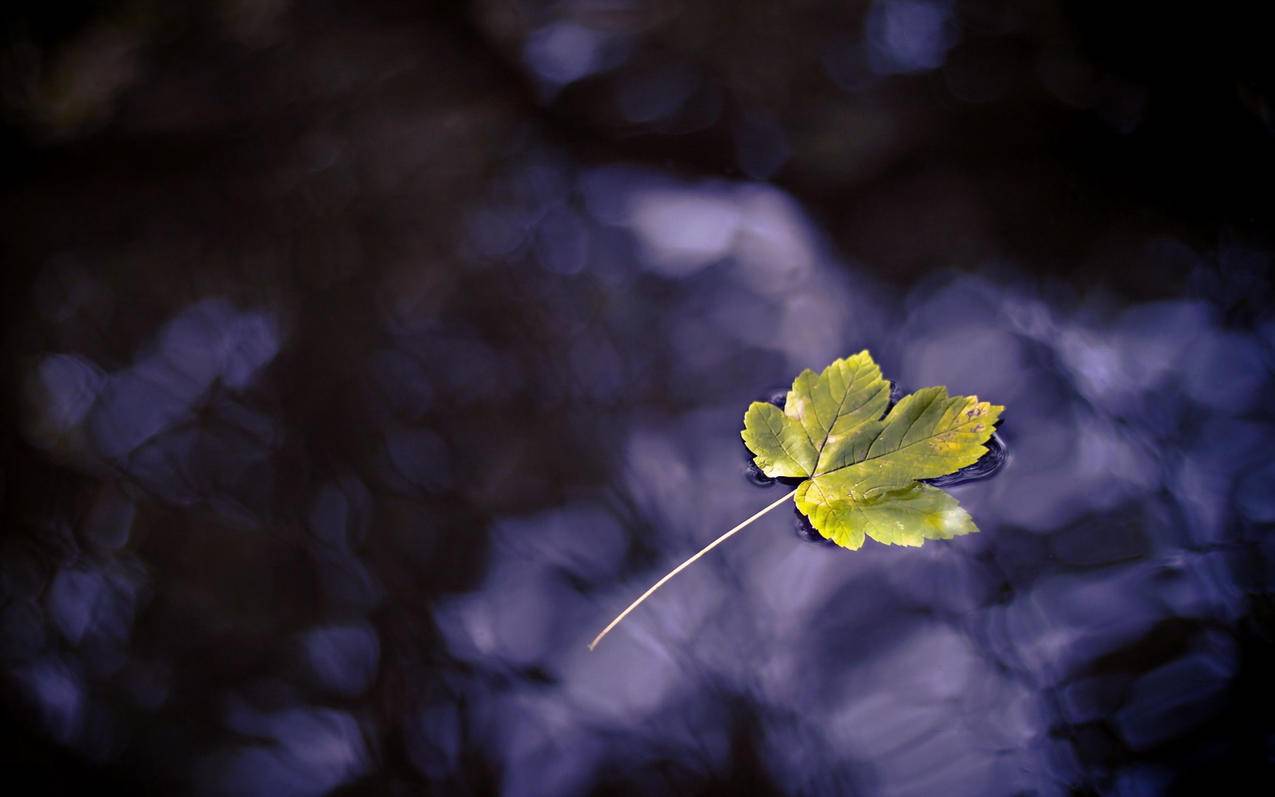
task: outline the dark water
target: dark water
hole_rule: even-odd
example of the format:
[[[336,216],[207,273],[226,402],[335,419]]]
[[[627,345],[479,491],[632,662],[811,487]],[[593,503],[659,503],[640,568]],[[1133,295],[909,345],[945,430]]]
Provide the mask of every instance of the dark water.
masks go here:
[[[1254,21],[1193,5],[1196,15],[1156,9],[1164,34],[1147,35],[1142,14],[1057,4],[880,0],[863,4],[591,3],[225,3],[215,12],[149,4],[7,11],[4,133],[13,159],[3,194],[5,428],[0,542],[0,754],[14,783],[29,775],[47,793],[249,794],[1210,794],[1241,776],[1271,782],[1275,559],[1272,382],[1270,57]],[[941,385],[1007,406],[992,455],[945,485],[971,513],[982,533],[913,550],[868,543],[857,553],[805,542],[786,508],[773,513],[678,577],[590,653],[585,643],[630,600],[688,554],[788,490],[747,472],[738,434],[748,402],[771,396],[798,372],[868,347],[897,386]]]

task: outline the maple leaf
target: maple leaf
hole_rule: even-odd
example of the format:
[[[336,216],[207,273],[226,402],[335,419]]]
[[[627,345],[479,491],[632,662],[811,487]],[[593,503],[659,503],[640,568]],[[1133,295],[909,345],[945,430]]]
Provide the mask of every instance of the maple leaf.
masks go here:
[[[795,379],[782,411],[770,403],[754,402],[745,415],[742,436],[758,467],[768,476],[804,478],[795,491],[796,505],[820,534],[846,548],[858,549],[866,536],[887,544],[919,545],[926,539],[946,539],[978,530],[952,496],[918,481],[946,475],[975,462],[987,452],[986,445],[1003,408],[970,396],[950,396],[944,387],[923,388],[903,398],[886,414],[890,387],[867,350],[834,362],[817,375],[806,369]]]
[[[887,412],[891,387],[866,349],[850,357],[834,361],[818,375],[808,369],[796,376],[782,410],[770,403],[754,402],[747,409],[741,434],[758,467],[769,477],[802,479],[795,489],[723,534],[659,580],[607,625],[588,646],[592,650],[618,623],[670,579],[718,545],[791,498],[820,534],[845,548],[858,549],[868,537],[886,544],[918,546],[928,539],[946,539],[978,531],[971,518],[951,495],[921,481],[948,475],[981,459],[1004,407],[981,401],[975,396],[949,395],[943,386],[924,388],[904,397]]]

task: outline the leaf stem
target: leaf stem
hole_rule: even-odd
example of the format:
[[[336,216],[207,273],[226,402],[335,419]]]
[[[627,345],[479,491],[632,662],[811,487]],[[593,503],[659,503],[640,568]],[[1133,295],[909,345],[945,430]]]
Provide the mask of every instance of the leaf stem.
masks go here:
[[[662,586],[676,575],[714,548],[794,496],[797,490],[795,489],[785,495],[720,536],[664,576],[633,602],[601,631],[588,646],[591,652],[601,640],[629,614]]]

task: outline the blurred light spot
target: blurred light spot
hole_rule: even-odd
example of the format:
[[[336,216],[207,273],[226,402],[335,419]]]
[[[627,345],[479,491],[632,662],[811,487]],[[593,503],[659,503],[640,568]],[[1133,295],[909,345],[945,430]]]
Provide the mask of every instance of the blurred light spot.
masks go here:
[[[574,162],[565,156],[560,150],[537,143],[529,146],[521,153],[506,186],[504,180],[498,181],[493,196],[498,197],[502,195],[516,197],[537,216],[547,208],[564,203],[571,191],[571,180],[576,167]]]
[[[541,266],[548,272],[563,276],[579,274],[585,267],[589,259],[590,237],[588,226],[579,214],[570,209],[560,208],[549,212],[537,227],[536,253]]]
[[[573,701],[589,712],[611,722],[637,722],[657,714],[662,706],[668,705],[677,697],[679,687],[687,687],[682,669],[673,657],[652,654],[652,643],[638,640],[634,628],[613,635],[594,651],[586,651],[582,642],[564,661],[565,692]]]
[[[405,741],[409,758],[418,771],[427,778],[435,781],[444,779],[455,770],[462,745],[462,733],[461,718],[456,707],[449,703],[428,707],[407,720],[404,730]]]
[[[1275,522],[1275,463],[1271,463],[1244,475],[1239,483],[1235,500],[1241,512],[1252,521],[1260,523]]]
[[[626,463],[624,471],[627,491],[636,499],[644,503],[651,509],[666,512],[668,517],[694,517],[693,509],[700,504],[684,489],[693,473],[687,453],[673,438],[658,434],[648,429],[638,429],[631,433],[624,455]]]
[[[1144,764],[1121,769],[1113,779],[1110,793],[1115,797],[1157,797],[1172,792],[1175,779],[1174,772],[1163,767]]]
[[[471,403],[492,402],[510,398],[521,389],[524,376],[519,360],[504,350],[499,350],[486,342],[467,335],[437,333],[401,340],[400,344],[408,354],[422,363],[428,363],[428,372],[432,378],[430,395],[463,396]],[[406,377],[411,378],[410,370]]]
[[[643,172],[636,168],[622,165],[606,165],[587,170],[580,177],[579,184],[587,210],[592,217],[603,224],[616,225],[625,224],[629,218],[628,196],[631,190],[648,181]]]
[[[648,265],[654,270],[669,277],[686,276],[727,255],[733,243],[740,220],[740,212],[735,202],[718,190],[706,187],[698,189],[652,189],[635,192],[631,198],[631,224],[646,249]]]
[[[349,714],[329,709],[290,709],[260,717],[258,734],[274,738],[275,745],[247,747],[211,764],[208,774],[218,786],[217,792],[238,794],[247,797],[316,797],[356,778],[367,771],[370,762],[367,750],[357,723]]]
[[[1199,543],[1218,544],[1225,533],[1229,504],[1227,490],[1230,480],[1226,474],[1217,472],[1203,464],[1189,459],[1183,459],[1172,472],[1168,483],[1173,491],[1174,497],[1181,506],[1186,520],[1184,529],[1190,540]]]
[[[679,369],[686,369],[688,373],[702,373],[706,370],[711,370],[726,357],[732,342],[737,338],[719,325],[705,322],[708,320],[688,316],[676,319],[667,333],[673,349],[676,353],[675,360]],[[727,319],[743,326],[748,322],[741,317],[722,314]]]
[[[552,23],[532,33],[527,39],[523,52],[524,61],[538,77],[553,87],[560,87],[592,74],[604,65],[603,48],[606,38],[604,33],[569,22]]]
[[[570,360],[575,384],[579,392],[587,398],[600,401],[615,401],[621,397],[626,386],[624,364],[614,347],[604,338],[596,336],[581,336],[571,345]]]
[[[444,442],[432,431],[421,427],[387,431],[385,445],[390,461],[400,476],[413,486],[432,492],[444,489],[451,483],[450,456]]]
[[[197,468],[197,455],[200,432],[194,429],[177,429],[169,432],[152,444],[143,446],[132,453],[128,460],[128,472],[147,490],[175,504],[186,506],[199,502],[201,495],[194,472]]]
[[[189,399],[170,392],[167,384],[150,380],[129,372],[111,378],[90,420],[91,429],[99,452],[107,458],[120,459],[162,431],[176,424],[189,409]]]
[[[606,224],[627,226],[640,242],[644,266],[665,277],[686,278],[712,264],[734,258],[742,268],[739,273],[751,288],[761,293],[779,293],[791,288],[818,260],[818,248],[812,228],[802,208],[786,194],[771,187],[754,183],[729,183],[718,181],[678,182],[659,175],[621,167],[602,167],[585,174],[581,181],[586,207],[595,218]]]
[[[1179,363],[1192,342],[1207,330],[1211,322],[1211,311],[1205,303],[1190,301],[1166,301],[1136,305],[1127,309],[1108,327],[1092,331],[1078,325],[1064,331],[1053,342],[1066,362],[1076,374],[1078,385],[1084,393],[1110,411],[1120,412],[1125,402],[1138,393],[1158,387]]]
[[[538,797],[545,794],[565,795],[586,793],[606,745],[595,733],[573,720],[557,701],[524,698],[511,705],[498,731],[498,743],[489,745],[501,753],[505,765],[500,794],[509,797]]]
[[[843,326],[848,314],[846,304],[831,284],[826,291],[813,287],[784,301],[775,342],[793,363],[826,362],[845,355]]]
[[[1131,643],[1143,635],[1168,614],[1168,609],[1161,604],[1160,566],[1144,560],[1127,567],[1049,577],[1016,598],[1009,608],[1008,632],[1015,646],[1014,656],[1042,683],[1059,683],[1075,673],[1083,664]],[[1121,606],[1118,614],[1103,609],[1111,606]]]
[[[778,294],[798,287],[817,262],[816,244],[811,226],[801,207],[786,194],[769,186],[745,185],[738,188],[737,193],[740,216],[735,251],[742,268],[742,275],[747,284],[759,293]],[[833,285],[831,277],[825,285]]]
[[[101,455],[114,459],[121,459],[159,433],[178,424],[219,378],[234,390],[247,387],[259,369],[274,358],[280,347],[277,327],[267,316],[255,312],[239,313],[222,299],[207,299],[188,307],[161,329],[155,347],[129,368],[112,375],[91,415],[89,424]]]
[[[134,617],[142,594],[142,580],[138,573],[119,567],[103,570],[76,566],[63,568],[55,575],[47,594],[48,611],[54,624],[69,643],[83,649],[85,666],[89,676],[112,674],[125,663],[127,644],[132,633]]]
[[[154,355],[139,362],[136,369],[157,381],[165,383],[173,394],[187,400],[192,400],[207,387],[220,373],[225,345],[223,337],[233,317],[233,311],[223,300],[211,299],[196,304],[179,314],[161,329]]]
[[[1234,571],[1235,565],[1226,555],[1216,552],[1209,552],[1194,557],[1171,557],[1156,574],[1161,600],[1171,613],[1178,617],[1233,622],[1243,610],[1244,588],[1237,582]]]
[[[234,390],[247,388],[257,372],[277,355],[281,345],[278,330],[273,320],[264,313],[256,312],[245,312],[233,316],[225,330],[222,342],[222,360],[220,374],[223,382]]]
[[[899,377],[905,385],[946,385],[952,394],[975,394],[1006,406],[1013,406],[1014,400],[1024,388],[1030,372],[1026,366],[1026,358],[1018,338],[989,327],[977,326],[964,331],[948,330],[947,334],[926,340],[904,363]]]
[[[559,567],[581,578],[597,580],[611,576],[620,564],[628,544],[625,533],[616,516],[603,505],[590,502],[576,502],[569,505],[528,516],[502,520],[493,532],[493,536],[519,559]]]
[[[1186,393],[1202,404],[1220,410],[1235,413],[1243,412],[1255,404],[1270,376],[1260,345],[1251,337],[1236,333],[1213,332],[1200,338],[1187,351],[1183,362]]]
[[[17,680],[26,696],[34,703],[38,711],[41,723],[52,738],[63,744],[69,744],[80,730],[86,699],[83,679],[64,664],[53,659],[44,659],[17,673]]]
[[[328,545],[343,549],[347,547],[350,542],[347,532],[347,526],[350,509],[346,496],[338,489],[328,485],[320,491],[313,503],[309,518],[310,527],[321,540]]]
[[[50,431],[56,434],[64,434],[83,420],[95,400],[105,381],[104,373],[87,359],[74,355],[50,355],[42,360],[38,368],[38,376],[45,398],[41,408]]]
[[[957,41],[952,11],[948,0],[876,0],[869,13],[866,21],[869,63],[873,71],[883,75],[913,73],[942,67],[947,52]]]
[[[481,590],[444,605],[436,616],[454,654],[469,660],[491,659],[515,666],[530,666],[542,662],[557,649],[562,633],[577,631],[564,628],[562,622],[570,608],[581,599],[550,571],[523,562],[498,560],[488,573]]]
[[[64,568],[55,576],[49,592],[49,610],[57,626],[65,638],[73,644],[79,643],[92,622],[94,610],[105,589],[105,582],[101,574],[95,571]]]
[[[1002,743],[1022,744],[1023,738],[987,739],[987,728],[951,727],[945,701],[969,698],[977,703],[979,694],[989,694],[985,708],[995,710],[1000,702],[1020,702],[1026,695],[1001,686],[1003,676],[981,660],[962,635],[938,624],[918,626],[900,645],[868,663],[872,690],[855,690],[831,720],[837,739],[860,760],[867,761],[897,793],[928,794],[939,788],[969,794],[985,793],[993,788],[996,758]],[[968,716],[979,717],[981,712],[972,710]]]
[[[514,254],[523,246],[532,220],[527,214],[513,207],[491,206],[479,208],[471,214],[468,221],[468,240],[473,249],[478,255],[488,258],[501,258]]]
[[[365,624],[316,628],[305,635],[303,644],[311,673],[324,688],[342,696],[353,697],[363,693],[375,678],[380,656],[379,638],[373,628]]]

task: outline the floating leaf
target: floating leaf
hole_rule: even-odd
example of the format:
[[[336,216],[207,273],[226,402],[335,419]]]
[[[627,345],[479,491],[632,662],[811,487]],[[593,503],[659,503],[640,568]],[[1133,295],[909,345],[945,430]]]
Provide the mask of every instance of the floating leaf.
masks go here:
[[[671,578],[723,541],[791,498],[820,534],[845,548],[858,549],[868,537],[885,544],[920,546],[926,539],[947,539],[978,531],[971,518],[948,493],[921,481],[942,477],[974,463],[983,456],[1003,408],[970,396],[949,395],[945,387],[927,387],[902,398],[888,413],[890,386],[867,350],[834,362],[818,374],[808,369],[797,376],[781,410],[768,402],[752,402],[745,415],[742,436],[760,470],[768,477],[803,479],[794,490],[722,535],[658,581],[605,628],[590,644],[590,649],[636,607]]]
[[[984,453],[1002,409],[971,396],[949,396],[945,387],[924,388],[906,396],[885,415],[889,387],[867,350],[833,363],[818,375],[804,370],[795,380],[782,411],[770,404],[755,402],[747,410],[742,438],[755,455],[754,461],[766,476],[806,478],[796,489],[795,504],[823,536],[851,550],[862,546],[865,535],[886,544],[919,545],[924,539],[944,539],[978,530],[955,501],[937,488],[919,489],[918,481],[947,475],[976,462]]]

